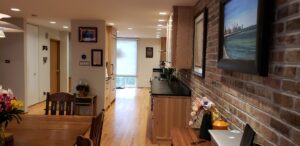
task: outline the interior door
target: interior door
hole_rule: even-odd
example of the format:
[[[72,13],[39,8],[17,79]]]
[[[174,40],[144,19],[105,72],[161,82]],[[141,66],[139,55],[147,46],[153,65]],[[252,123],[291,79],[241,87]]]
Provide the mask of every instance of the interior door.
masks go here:
[[[27,98],[28,104],[28,106],[35,104],[39,102],[39,89],[38,70],[38,58],[39,54],[38,45],[38,27],[36,26],[27,24],[26,27],[26,43],[27,67],[27,94],[28,100]]]
[[[60,91],[60,54],[59,41],[54,40],[50,40],[50,92],[52,93],[56,93]]]

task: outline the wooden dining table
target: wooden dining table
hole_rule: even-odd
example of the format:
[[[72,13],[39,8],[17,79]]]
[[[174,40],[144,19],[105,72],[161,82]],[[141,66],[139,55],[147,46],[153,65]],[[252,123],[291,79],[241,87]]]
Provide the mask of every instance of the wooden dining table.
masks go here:
[[[13,134],[14,146],[74,146],[77,136],[85,134],[91,126],[92,116],[58,116],[36,115],[23,115],[22,120],[19,125],[15,120],[9,123],[5,131]]]

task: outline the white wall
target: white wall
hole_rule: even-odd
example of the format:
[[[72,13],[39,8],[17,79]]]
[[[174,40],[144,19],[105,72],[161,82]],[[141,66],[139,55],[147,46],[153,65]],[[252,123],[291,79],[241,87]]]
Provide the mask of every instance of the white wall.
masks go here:
[[[70,53],[71,51],[70,58],[71,68],[70,73],[72,81],[72,92],[76,92],[76,86],[80,80],[85,80],[89,84],[90,88],[90,93],[97,95],[97,113],[100,113],[104,106],[104,102],[105,78],[105,21],[101,20],[71,20],[71,42],[70,47],[71,45]],[[78,41],[78,29],[80,26],[93,27],[98,27],[98,43],[84,43]],[[103,49],[103,61],[104,63],[102,67],[83,66],[79,66],[79,62],[81,59],[81,55],[86,54],[87,56],[87,60],[91,61],[91,49]]]
[[[161,44],[161,40],[160,39],[150,38],[143,38],[138,40],[138,66],[137,85],[139,87],[150,87],[150,83],[149,82],[152,75],[152,69],[155,68],[159,67],[160,57]],[[153,47],[153,58],[146,58],[146,47]]]
[[[24,33],[5,33],[6,37],[7,38],[1,39],[0,40],[0,84],[1,84],[6,88],[11,88],[14,92],[17,98],[22,100],[25,102],[26,97],[25,90],[25,68],[26,62],[24,62],[25,58],[25,38]],[[10,22],[24,29],[25,24],[25,20],[22,18],[9,18],[11,19],[7,19],[4,21]],[[10,63],[4,63],[5,60],[10,60]]]
[[[60,77],[61,91],[63,92],[67,92],[68,80],[68,70],[68,65],[69,37],[68,32],[62,32],[55,30],[39,26],[37,26],[38,28],[38,59],[36,60],[38,63],[38,73],[39,95],[39,101],[41,101],[45,100],[46,96],[45,96],[44,92],[49,92],[50,90],[50,40],[52,39],[60,41],[60,71]],[[48,59],[46,63],[43,63],[43,57],[47,57]],[[43,46],[47,46],[49,50],[42,50]],[[26,24],[29,25],[31,24]],[[30,32],[25,32],[28,33]]]

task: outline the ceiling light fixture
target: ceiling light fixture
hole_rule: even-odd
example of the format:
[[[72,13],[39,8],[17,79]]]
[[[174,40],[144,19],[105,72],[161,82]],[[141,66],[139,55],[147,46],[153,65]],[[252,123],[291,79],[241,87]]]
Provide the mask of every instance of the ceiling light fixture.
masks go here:
[[[0,13],[0,19],[5,18],[9,18],[12,17],[6,14]]]
[[[108,25],[112,26],[116,25],[113,23],[108,23]]]
[[[159,15],[167,15],[167,12],[159,12]]]
[[[156,30],[160,31],[163,30],[159,28]]]
[[[55,21],[51,21],[48,23],[55,24],[57,23]]]
[[[164,26],[161,24],[156,25],[159,27],[160,27]]]
[[[0,28],[0,38],[5,38],[5,35],[2,28]]]
[[[18,8],[12,8],[9,10],[17,12],[22,11]]]
[[[63,26],[63,28],[65,28],[66,29],[70,27],[66,26]]]
[[[167,20],[161,19],[157,20],[160,22],[165,22]]]
[[[1,28],[3,32],[23,32],[23,30],[19,27],[15,25],[4,21],[0,21],[0,28]]]
[[[128,30],[132,30],[134,28],[128,28]]]

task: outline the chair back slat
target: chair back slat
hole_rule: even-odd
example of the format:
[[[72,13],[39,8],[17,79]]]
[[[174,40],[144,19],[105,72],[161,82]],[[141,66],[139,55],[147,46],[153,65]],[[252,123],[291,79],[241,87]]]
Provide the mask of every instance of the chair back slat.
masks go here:
[[[66,112],[66,115],[74,115],[75,109],[74,111],[75,105],[75,96],[67,93],[59,92],[61,93],[55,93],[50,95],[50,93],[47,93],[46,103],[45,114],[46,115],[48,115],[50,109],[50,114],[52,115],[56,115],[58,109],[59,116],[60,115],[64,115]]]
[[[65,102],[63,101],[59,101],[59,115],[64,115],[64,110],[65,112],[64,108],[65,110]]]
[[[66,115],[71,115],[72,111],[72,102],[68,101],[67,103],[66,101]]]
[[[93,144],[99,146],[100,144],[102,132],[102,130],[104,119],[104,111],[102,111],[98,116],[93,118],[92,121],[91,129],[90,134],[90,138],[93,142]]]
[[[52,101],[51,104],[51,115],[56,115],[57,105],[57,101]]]

